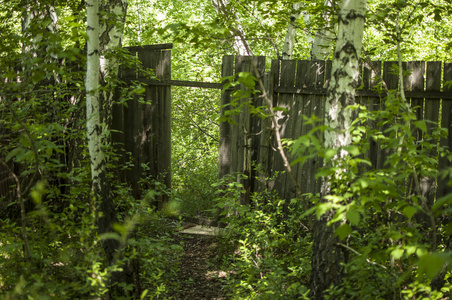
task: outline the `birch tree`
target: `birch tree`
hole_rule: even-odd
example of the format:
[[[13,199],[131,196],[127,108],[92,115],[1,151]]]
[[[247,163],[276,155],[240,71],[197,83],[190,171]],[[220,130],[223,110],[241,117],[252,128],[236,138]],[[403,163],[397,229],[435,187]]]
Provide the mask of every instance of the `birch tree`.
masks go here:
[[[297,21],[300,15],[301,14],[299,10],[304,6],[304,2],[298,2],[293,5],[293,9],[296,11],[290,16],[290,20],[287,31],[283,47],[282,56],[282,60],[287,60],[292,59],[297,29]],[[309,23],[309,14],[304,10],[303,15],[305,24]],[[312,39],[308,36],[308,43],[312,43]]]
[[[110,226],[116,219],[112,204],[112,192],[107,177],[106,160],[102,146],[103,130],[105,130],[100,121],[100,113],[101,107],[99,91],[100,89],[100,82],[99,78],[100,70],[99,21],[99,4],[97,0],[86,1],[87,9],[87,62],[86,85],[86,100],[87,126],[86,124],[88,143],[88,147],[90,159],[92,186],[95,200],[100,206],[101,215],[98,222],[99,229],[99,233],[103,234],[111,230]],[[106,239],[103,244],[109,262],[113,261],[114,250],[118,248],[118,242],[113,239]]]
[[[87,59],[86,90],[87,132],[91,171],[92,186],[95,202],[99,208],[98,219],[98,232],[102,239],[102,244],[106,254],[108,263],[112,266],[120,256],[121,245],[118,239],[101,236],[114,232],[112,227],[117,221],[117,216],[113,202],[114,196],[107,174],[107,159],[103,149],[107,140],[107,135],[113,97],[113,90],[106,89],[100,94],[101,85],[106,85],[106,81],[116,75],[118,67],[117,61],[110,57],[108,51],[120,45],[122,34],[121,28],[118,28],[117,23],[110,23],[105,19],[101,23],[98,16],[115,15],[124,18],[126,11],[126,1],[104,1],[101,6],[98,0],[90,0],[86,2],[87,12]],[[112,273],[112,288],[116,282],[133,283],[127,263],[121,272]],[[101,110],[105,111],[103,123],[101,119]],[[100,6],[103,12],[98,11]]]
[[[322,13],[322,17],[325,21],[325,26],[327,27],[322,28],[316,32],[315,36],[312,42],[311,55],[311,60],[323,60],[327,59],[330,54],[334,39],[334,34],[331,23],[332,23],[329,17],[327,12]],[[333,6],[331,0],[326,0],[324,6],[325,8]]]
[[[226,19],[228,21],[235,25],[231,25],[230,29],[232,34],[234,38],[234,48],[237,54],[243,56],[247,55],[248,56],[253,56],[253,51],[252,51],[246,38],[245,31],[240,21],[239,17],[234,10],[228,7],[229,1],[227,0],[212,0],[212,4],[219,15],[223,15]]]
[[[362,44],[366,6],[366,0],[342,0],[338,20],[338,36],[335,48],[331,79],[328,89],[325,110],[325,124],[333,130],[324,133],[325,147],[337,150],[352,143],[351,136],[349,131],[353,118],[351,111],[346,107],[355,103],[355,91],[358,86],[359,70],[359,60]],[[341,263],[345,260],[343,250],[338,247],[338,238],[334,235],[338,222],[328,226],[328,222],[332,220],[335,213],[333,209],[316,221],[313,235],[312,266],[310,287],[312,299],[323,299],[323,292],[333,284],[340,284],[342,269]],[[340,178],[341,172],[337,170],[334,175],[324,179],[321,190],[322,201],[327,201],[327,196],[332,193],[332,182],[335,176]],[[348,153],[342,150],[337,152],[336,156],[328,163],[332,165],[334,161],[345,157]]]

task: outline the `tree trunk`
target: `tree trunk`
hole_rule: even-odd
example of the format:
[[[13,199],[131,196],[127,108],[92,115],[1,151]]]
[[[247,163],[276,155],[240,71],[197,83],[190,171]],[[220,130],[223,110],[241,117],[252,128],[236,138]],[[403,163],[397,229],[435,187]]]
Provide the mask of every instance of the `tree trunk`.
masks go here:
[[[292,59],[293,55],[293,51],[295,42],[296,32],[297,28],[296,23],[298,19],[300,14],[299,9],[304,6],[304,3],[300,2],[293,4],[293,8],[296,12],[290,16],[290,20],[287,31],[283,48],[282,55],[282,59],[284,60],[288,60]]]
[[[334,149],[351,144],[351,137],[349,130],[353,119],[352,112],[345,107],[355,103],[355,91],[358,86],[359,70],[359,59],[362,43],[366,5],[366,0],[342,1],[338,21],[338,37],[335,50],[330,83],[328,89],[325,111],[325,125],[336,130],[324,132],[325,147]],[[327,225],[334,215],[335,211],[329,211],[317,221],[314,231],[313,252],[312,250],[311,292],[311,299],[324,299],[323,293],[332,284],[336,285],[340,284],[343,270],[341,264],[344,260],[344,254],[337,244],[339,240],[335,235],[336,225]],[[332,193],[331,184],[334,178],[325,178],[322,186],[321,195],[324,201],[326,196]],[[341,159],[348,153],[340,151],[335,159]],[[335,176],[340,177],[340,171]]]
[[[296,12],[290,16],[290,20],[283,47],[282,56],[282,60],[288,60],[293,59],[293,50],[294,48],[297,29],[297,21],[299,18],[300,14],[299,10],[305,6],[305,2],[298,2],[293,5],[293,8]],[[310,17],[307,11],[301,12],[303,16],[305,28],[309,26],[310,21]],[[313,39],[309,33],[306,37],[308,44],[313,44]]]
[[[87,115],[87,128],[88,146],[91,167],[92,185],[96,205],[99,207],[98,232],[100,236],[114,231],[112,227],[117,221],[117,217],[113,200],[113,192],[107,176],[106,158],[102,148],[107,140],[105,134],[108,130],[108,123],[111,113],[111,104],[113,100],[113,91],[107,91],[100,95],[99,90],[101,86],[100,77],[107,80],[117,72],[117,62],[105,58],[105,52],[114,47],[119,45],[122,31],[114,26],[100,25],[99,20],[99,0],[89,0],[86,2],[87,8],[87,34],[88,38],[87,49],[86,101]],[[128,263],[122,266],[123,271],[112,273],[110,288],[110,294],[132,297],[132,292],[138,295],[139,291],[133,291],[128,295],[118,287],[117,283],[133,284],[134,275]],[[102,240],[102,245],[106,254],[107,260],[110,265],[114,264],[119,257],[122,246],[118,239],[108,238]],[[103,13],[109,14],[113,11],[125,14],[125,10],[118,9],[115,1],[111,1],[107,4],[113,6],[107,7],[103,6]],[[106,122],[101,122],[101,109],[108,112],[103,116]]]
[[[87,8],[87,35],[88,39],[87,46],[87,63],[86,86],[86,103],[87,123],[86,127],[87,131],[88,147],[90,158],[92,185],[95,201],[99,205],[102,215],[98,221],[98,225],[99,235],[111,231],[110,224],[117,219],[110,203],[112,202],[111,189],[106,176],[106,161],[102,147],[102,143],[103,127],[100,120],[100,102],[99,91],[100,85],[99,76],[100,72],[99,47],[99,7],[98,0],[91,0],[86,2]],[[108,239],[104,241],[104,246],[109,263],[113,261],[114,250],[118,248],[118,240]]]
[[[212,4],[216,10],[218,14],[224,15],[227,21],[237,24],[235,25],[237,26],[229,28],[234,37],[234,48],[237,54],[243,56],[252,56],[253,53],[246,39],[245,32],[241,24],[240,20],[238,16],[234,10],[228,7],[229,1],[227,0],[212,0]]]
[[[327,13],[323,13],[323,17],[326,23],[326,27],[316,32],[314,39],[312,43],[311,54],[311,60],[322,60],[327,59],[331,52],[334,39],[334,35],[333,28],[331,24],[331,20],[329,20]],[[327,0],[325,2],[325,6],[330,6],[332,5],[331,1]],[[351,0],[352,2],[355,0]]]

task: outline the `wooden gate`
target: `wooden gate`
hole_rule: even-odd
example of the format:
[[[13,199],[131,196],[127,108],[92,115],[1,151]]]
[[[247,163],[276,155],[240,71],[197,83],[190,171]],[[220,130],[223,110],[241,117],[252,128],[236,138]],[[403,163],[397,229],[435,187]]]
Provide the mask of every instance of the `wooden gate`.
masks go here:
[[[113,140],[124,145],[123,152],[132,154],[130,158],[123,157],[122,163],[125,164],[128,160],[132,163],[131,167],[122,174],[122,179],[129,184],[136,199],[142,198],[142,191],[151,188],[155,188],[151,181],[162,183],[168,190],[171,186],[171,87],[167,85],[146,85],[143,102],[136,97],[127,101],[126,105],[116,104],[113,109]],[[172,44],[164,44],[124,48],[138,58],[144,68],[154,70],[158,80],[164,81],[171,79],[171,52]],[[147,78],[133,66],[127,68],[122,67],[120,71],[120,77],[130,85],[134,81],[148,82]],[[160,207],[168,198],[163,194],[157,203]]]

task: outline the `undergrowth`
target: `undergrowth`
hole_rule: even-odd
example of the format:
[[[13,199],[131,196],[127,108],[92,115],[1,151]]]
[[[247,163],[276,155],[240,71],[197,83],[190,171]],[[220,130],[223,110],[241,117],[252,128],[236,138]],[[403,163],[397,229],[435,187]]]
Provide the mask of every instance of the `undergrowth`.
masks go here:
[[[216,206],[221,210],[222,221],[229,224],[224,234],[220,248],[223,254],[223,264],[232,269],[235,275],[228,277],[228,285],[232,291],[231,299],[307,299],[310,265],[311,249],[310,234],[305,229],[298,201],[293,201],[285,207],[285,200],[280,199],[273,193],[265,192],[253,194],[251,198],[251,206],[240,205],[239,200],[244,190],[240,183],[234,182],[227,183],[223,181],[222,185],[228,187],[221,192]]]

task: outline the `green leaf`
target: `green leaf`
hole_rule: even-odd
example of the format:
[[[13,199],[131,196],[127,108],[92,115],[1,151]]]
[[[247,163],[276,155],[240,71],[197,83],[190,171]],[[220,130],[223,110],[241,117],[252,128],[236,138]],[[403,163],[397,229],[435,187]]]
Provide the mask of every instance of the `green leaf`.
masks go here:
[[[419,271],[421,274],[425,274],[430,278],[434,277],[441,271],[446,262],[452,263],[452,256],[450,252],[443,252],[441,253],[430,253],[421,257],[418,262],[419,266]]]
[[[448,205],[452,204],[452,193],[450,193],[440,198],[434,203],[432,207],[432,211],[436,211],[441,208],[444,206],[442,205]]]
[[[360,221],[360,215],[358,211],[354,209],[351,209],[346,212],[346,217],[348,221],[350,221],[351,224],[356,226],[359,225]]]
[[[18,153],[24,149],[20,148],[14,148],[13,150],[8,153],[5,159],[6,163],[7,162],[12,158],[16,156],[17,156]]]
[[[451,222],[447,224],[444,228],[445,233],[450,234],[452,233],[452,222]]]
[[[403,214],[409,219],[411,219],[417,211],[417,209],[415,207],[411,206],[407,206],[403,208]]]
[[[120,234],[120,235],[124,236],[126,234],[127,230],[126,226],[123,226],[125,225],[118,223],[116,223],[112,225],[113,230],[114,230]]]
[[[145,87],[141,86],[137,86],[133,91],[133,93],[137,94],[141,94],[145,92],[146,91]]]
[[[328,211],[333,208],[333,206],[332,204],[327,202],[328,203],[322,203],[316,206],[316,212],[317,218],[319,218]]]
[[[288,109],[283,107],[277,106],[275,107],[273,107],[273,111],[281,111],[287,114],[288,113]]]
[[[357,146],[353,146],[354,145],[350,146],[344,146],[343,149],[347,151],[351,156],[359,156],[360,154],[359,148]]]
[[[414,125],[422,131],[425,132],[427,131],[427,128],[425,120],[419,120],[414,122]]]
[[[314,205],[314,207],[312,207],[303,213],[301,217],[302,219],[309,215],[310,215],[317,209]]]
[[[399,248],[395,248],[397,249],[392,250],[390,255],[395,259],[400,259],[402,256],[404,252],[404,249]]]
[[[347,223],[340,225],[336,230],[335,235],[339,237],[342,241],[343,240],[352,232],[352,228]]]
[[[120,236],[116,233],[112,232],[109,232],[107,233],[102,234],[98,237],[102,240],[113,239],[120,240]]]
[[[359,178],[357,181],[357,182],[361,187],[362,188],[364,189],[368,187],[369,185],[369,184],[368,180],[367,180],[363,178]]]
[[[325,152],[325,160],[327,161],[334,157],[337,153],[337,149],[327,149]]]
[[[440,9],[435,9],[434,14],[434,20],[438,22],[442,20],[441,11]]]

